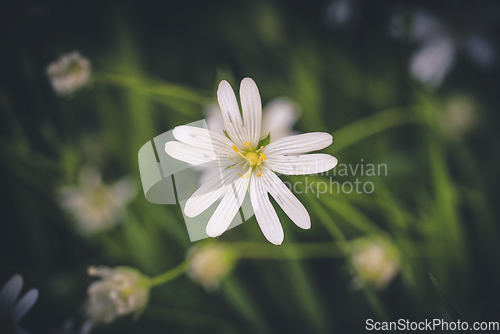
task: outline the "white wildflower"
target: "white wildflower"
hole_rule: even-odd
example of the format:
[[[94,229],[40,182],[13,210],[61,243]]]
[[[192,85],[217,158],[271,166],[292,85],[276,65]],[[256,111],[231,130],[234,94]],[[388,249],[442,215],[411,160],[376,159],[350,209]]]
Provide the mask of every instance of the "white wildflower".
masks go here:
[[[234,266],[236,259],[236,255],[226,246],[215,243],[205,246],[193,246],[188,252],[189,267],[188,274],[192,279],[203,286],[209,292],[215,291],[219,286],[220,281],[231,271]]]
[[[400,261],[399,254],[395,248],[388,241],[380,239],[364,238],[358,238],[352,242],[352,248],[351,262],[355,269],[355,284],[359,287],[365,284],[371,284],[378,289],[384,289],[395,277],[400,269]]]
[[[149,299],[151,283],[148,277],[144,276],[138,271],[132,268],[126,267],[118,267],[114,268],[104,267],[90,267],[87,272],[91,276],[101,277],[101,280],[95,282],[90,285],[88,289],[89,301],[87,307],[87,313],[90,318],[97,323],[101,322],[110,323],[117,317],[129,314],[134,312],[139,313],[146,307]]]
[[[202,213],[221,197],[221,201],[208,223],[205,232],[212,237],[217,237],[227,229],[243,202],[247,190],[249,189],[251,202],[258,223],[265,237],[274,244],[281,244],[284,238],[283,229],[268,196],[270,194],[295,224],[304,229],[309,229],[311,224],[309,214],[302,204],[285,185],[274,172],[290,175],[300,175],[320,173],[334,168],[338,160],[329,154],[303,154],[313,151],[320,150],[330,145],[334,139],[327,133],[309,133],[286,137],[272,142],[268,145],[261,140],[262,107],[259,91],[254,81],[250,78],[246,78],[241,81],[240,92],[242,112],[241,115],[235,95],[228,81],[221,81],[217,93],[225,128],[229,138],[221,134],[205,129],[188,126],[179,126],[174,129],[173,134],[178,141],[172,141],[165,144],[166,153],[176,159],[195,165],[214,166],[220,168],[219,173],[204,184],[187,200],[184,210],[187,217],[194,217]]]
[[[23,297],[18,298],[23,286],[23,279],[20,275],[16,275],[9,280],[3,287],[0,293],[0,333],[28,333],[28,332],[18,327],[19,322],[24,316],[34,305],[38,297],[38,290],[34,289],[29,290]]]
[[[63,55],[57,60],[49,65],[47,68],[47,74],[50,80],[52,86],[56,93],[63,96],[69,95],[87,84],[91,77],[91,65],[88,59],[81,56],[79,52],[75,51],[70,53]]]
[[[137,187],[135,183],[128,178],[124,178],[111,185],[107,185],[103,184],[100,173],[94,167],[84,167],[80,173],[78,186],[65,186],[60,189],[60,201],[63,208],[74,217],[78,231],[84,235],[89,235],[100,232],[115,226],[123,214],[126,205],[135,195],[137,191]]]

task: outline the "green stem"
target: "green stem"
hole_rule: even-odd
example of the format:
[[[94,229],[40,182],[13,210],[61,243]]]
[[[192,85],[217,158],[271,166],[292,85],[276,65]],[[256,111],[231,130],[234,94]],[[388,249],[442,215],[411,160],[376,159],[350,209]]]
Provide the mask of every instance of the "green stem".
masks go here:
[[[347,147],[356,143],[368,137],[400,125],[421,123],[423,121],[414,113],[406,109],[398,108],[394,108],[379,112],[373,115],[351,123],[334,132],[334,138],[339,138],[341,139],[325,151],[329,153],[336,153]]]
[[[167,97],[182,101],[198,104],[203,104],[205,100],[205,96],[194,91],[193,89],[183,86],[140,76],[131,76],[108,73],[97,73],[93,75],[96,82],[134,89],[145,93]]]
[[[179,265],[168,271],[155,277],[151,278],[151,287],[153,287],[164,284],[176,278],[186,272],[186,271],[188,267],[188,263],[189,262],[185,261]]]

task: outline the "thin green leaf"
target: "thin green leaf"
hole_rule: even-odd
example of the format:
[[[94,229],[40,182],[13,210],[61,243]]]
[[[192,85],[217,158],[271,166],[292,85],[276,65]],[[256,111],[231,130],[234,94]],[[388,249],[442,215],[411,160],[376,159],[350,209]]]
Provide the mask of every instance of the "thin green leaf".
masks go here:
[[[458,320],[463,319],[458,312],[449,301],[448,299],[441,288],[432,274],[431,272],[430,274],[430,278],[433,284],[439,295],[441,301],[445,307],[452,320],[456,322]]]
[[[263,147],[267,146],[270,142],[271,138],[270,135],[270,131],[267,136],[259,141],[258,145],[257,146],[257,147],[261,147],[261,146]]]

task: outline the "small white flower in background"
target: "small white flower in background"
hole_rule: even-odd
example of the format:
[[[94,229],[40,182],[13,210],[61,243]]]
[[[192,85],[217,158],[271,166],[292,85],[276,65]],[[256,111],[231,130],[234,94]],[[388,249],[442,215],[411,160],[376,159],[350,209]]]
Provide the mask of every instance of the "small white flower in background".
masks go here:
[[[444,107],[440,115],[439,122],[444,135],[451,140],[457,140],[463,137],[464,135],[475,127],[478,121],[478,105],[469,95],[455,95],[448,98],[445,102]]]
[[[357,289],[366,284],[370,284],[379,289],[385,288],[396,276],[400,269],[400,259],[398,251],[388,241],[377,238],[368,238],[362,237],[352,241],[351,263],[355,269],[355,275],[354,283]]]
[[[87,274],[98,277],[102,279],[91,284],[88,289],[89,301],[87,307],[87,314],[94,322],[98,323],[102,322],[106,323],[110,323],[117,317],[133,313],[140,314],[145,308],[149,300],[150,290],[150,279],[133,268],[123,267],[110,268],[102,267],[90,267]]]
[[[358,8],[357,1],[353,0],[331,0],[327,5],[323,14],[323,20],[326,27],[331,30],[337,30],[349,25],[355,25],[358,21],[359,12]]]
[[[11,334],[28,334],[30,333],[18,327],[19,322],[24,316],[33,306],[36,302],[38,298],[38,290],[34,289],[29,290],[23,297],[18,298],[23,286],[23,278],[19,275],[15,275],[4,285],[0,293],[0,333]]]
[[[219,173],[202,185],[186,202],[184,213],[189,217],[197,216],[206,210],[222,196],[221,202],[208,222],[205,232],[212,237],[217,237],[227,229],[242,204],[248,189],[250,193],[250,199],[257,221],[265,237],[274,244],[280,245],[284,238],[283,229],[276,212],[269,199],[269,193],[295,224],[304,229],[309,229],[311,225],[309,214],[302,204],[278,177],[275,172],[290,175],[316,174],[330,170],[336,166],[337,158],[327,154],[303,154],[313,151],[320,150],[330,145],[334,139],[327,133],[309,133],[286,137],[268,144],[261,131],[262,121],[262,106],[259,91],[254,81],[250,78],[246,78],[241,81],[240,92],[242,115],[239,109],[235,94],[229,83],[224,80],[219,84],[217,95],[227,136],[210,130],[188,126],[178,126],[173,131],[173,136],[178,140],[165,143],[165,152],[176,159],[195,165],[219,167]]]
[[[456,53],[454,42],[446,36],[434,39],[425,43],[422,47],[415,52],[410,61],[410,71],[415,78],[433,88],[439,87],[443,80],[451,68],[454,62]]]
[[[122,216],[126,205],[137,193],[137,187],[134,181],[128,178],[123,178],[110,186],[103,183],[99,172],[94,167],[84,167],[79,174],[79,186],[65,186],[60,189],[60,199],[61,205],[67,212],[73,216],[75,221],[77,230],[84,235],[91,235],[114,227]]]
[[[390,32],[393,37],[397,39],[407,39],[416,42],[419,46],[417,50],[413,55],[410,61],[410,72],[413,77],[432,88],[439,87],[454,64],[458,51],[463,50],[469,55],[470,59],[478,65],[485,67],[489,66],[493,63],[495,56],[495,51],[490,41],[481,35],[473,31],[464,38],[463,36],[456,36],[444,26],[437,17],[422,9],[395,13],[392,17],[390,23]]]
[[[192,246],[188,252],[188,257],[189,265],[188,274],[191,279],[200,284],[209,292],[215,291],[219,286],[220,281],[232,270],[237,259],[236,255],[226,246],[215,243],[205,246]]]
[[[88,59],[81,56],[79,52],[76,51],[63,55],[57,60],[49,65],[47,68],[47,73],[54,91],[58,94],[64,96],[69,95],[89,83],[91,76],[91,65]]]
[[[391,30],[394,37],[399,34],[401,38],[405,34],[409,39],[417,42],[420,46],[413,55],[410,61],[410,71],[413,77],[432,88],[438,88],[455,62],[457,43],[442,24],[436,17],[424,10],[420,9],[409,13],[410,25],[405,33],[401,30],[402,24],[397,29],[398,21],[400,24],[404,17],[395,15],[392,19]]]
[[[269,102],[264,108],[262,114],[262,134],[271,134],[271,142],[291,135],[296,134],[292,129],[299,116],[299,108],[295,103],[285,98],[278,98]],[[223,133],[224,125],[222,114],[218,105],[214,103],[209,105],[205,112],[206,118],[207,128],[212,131]],[[218,173],[218,168],[208,168],[200,167],[196,169],[202,172],[202,174],[199,179],[199,185],[206,183],[209,179]]]

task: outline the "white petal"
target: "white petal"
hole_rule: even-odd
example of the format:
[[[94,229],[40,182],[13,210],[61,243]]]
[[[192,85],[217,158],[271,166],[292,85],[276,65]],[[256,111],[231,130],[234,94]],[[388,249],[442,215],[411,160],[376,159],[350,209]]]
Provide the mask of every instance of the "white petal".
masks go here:
[[[261,134],[262,112],[262,105],[259,91],[256,84],[252,79],[247,77],[242,80],[240,86],[240,96],[243,116],[245,139],[251,142],[253,148],[257,147]]]
[[[309,229],[311,226],[311,222],[310,217],[305,207],[275,173],[266,168],[262,170],[262,177],[267,186],[269,192],[283,210],[297,226],[303,229]]]
[[[434,88],[439,86],[451,68],[454,62],[456,54],[456,50],[454,42],[450,38],[444,37],[442,38],[436,38],[436,39],[424,44],[412,57],[410,65],[410,70],[413,76],[422,82]]]
[[[244,200],[246,191],[248,188],[249,178],[241,178],[239,177],[231,186],[224,197],[207,224],[206,231],[207,234],[212,237],[216,237],[220,235],[226,230],[237,213]]]
[[[320,150],[332,144],[333,138],[330,134],[322,132],[315,132],[311,133],[306,133],[287,137],[274,141],[265,147],[265,154],[269,157],[275,155],[300,154]]]
[[[279,139],[292,135],[292,128],[297,120],[299,113],[297,105],[291,101],[283,98],[279,98],[268,103],[264,109],[263,114],[261,135],[264,136],[271,132],[271,141],[273,142]]]
[[[219,171],[214,175],[205,183],[193,193],[187,201],[183,212],[189,217],[196,217],[212,205],[216,200],[233,188],[233,184],[239,177],[237,174],[237,168],[233,169],[229,168],[220,172]]]
[[[14,322],[17,323],[21,320],[24,315],[31,309],[37,300],[39,295],[38,290],[34,289],[32,289],[26,293],[16,305],[13,312],[14,316]]]
[[[233,164],[237,161],[236,159],[240,160],[240,157],[235,155],[231,161],[228,155],[217,154],[212,150],[204,149],[206,148],[192,146],[181,142],[172,141],[165,144],[165,151],[172,157],[190,164],[197,165],[203,164],[204,167],[225,167]]]
[[[13,305],[21,290],[23,285],[23,278],[19,275],[15,275],[4,285],[0,294],[0,311],[9,309]]]
[[[231,86],[227,81],[224,80],[220,82],[217,93],[218,100],[221,110],[223,118],[224,126],[230,137],[233,142],[240,148],[244,148],[245,140],[243,132],[243,123],[240,112],[236,97],[233,90]]]
[[[262,177],[257,177],[256,173],[253,174],[250,183],[250,197],[255,216],[262,231],[267,240],[276,245],[280,245],[283,241],[284,237],[284,232],[278,217],[270,201]]]
[[[320,173],[327,171],[335,167],[338,161],[335,157],[327,154],[305,154],[307,155],[291,156],[278,156],[268,157],[265,163],[272,170],[279,173],[289,175],[302,175]]]
[[[218,154],[232,155],[236,153],[232,148],[233,143],[226,137],[222,134],[216,133],[216,132],[201,128],[189,126],[178,126],[173,131],[173,136],[179,141],[189,145],[212,151]]]

